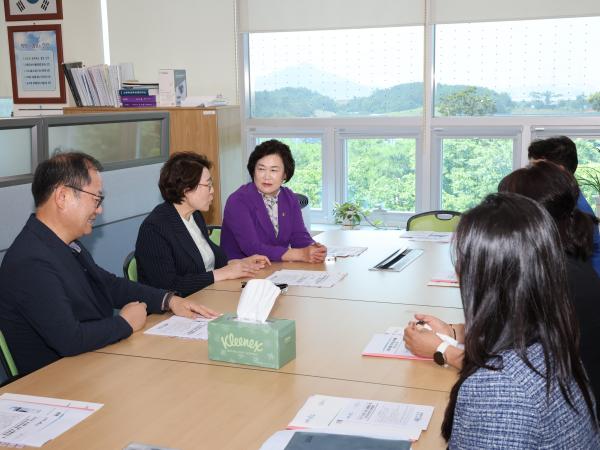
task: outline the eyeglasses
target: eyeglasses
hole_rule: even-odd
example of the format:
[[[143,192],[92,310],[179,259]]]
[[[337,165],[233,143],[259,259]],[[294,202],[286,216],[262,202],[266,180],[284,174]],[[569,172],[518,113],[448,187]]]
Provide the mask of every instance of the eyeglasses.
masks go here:
[[[198,183],[198,186],[204,186],[209,188],[209,191],[214,189],[213,183],[214,182],[210,181],[209,182],[205,184],[201,183]]]
[[[96,209],[100,207],[105,198],[105,196],[92,193],[74,186],[70,185],[66,185],[66,187],[68,187],[77,191],[85,193],[90,195],[94,197],[96,201]]]

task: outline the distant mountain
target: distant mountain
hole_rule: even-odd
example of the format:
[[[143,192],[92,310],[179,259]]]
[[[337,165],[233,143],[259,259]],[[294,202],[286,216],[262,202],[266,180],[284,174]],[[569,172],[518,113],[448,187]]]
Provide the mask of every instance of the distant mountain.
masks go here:
[[[334,100],[318,93],[305,88],[286,87],[270,91],[261,91],[255,92],[252,113],[253,117],[314,117],[320,115],[332,115],[336,111],[337,106]]]
[[[274,72],[266,76],[257,78],[252,89],[254,92],[263,91],[272,91],[283,88],[292,87],[305,88],[338,101],[348,100],[354,97],[365,97],[370,95],[376,88],[356,83],[348,79],[330,73],[324,72],[311,65],[300,65],[302,66],[287,67],[279,71]]]

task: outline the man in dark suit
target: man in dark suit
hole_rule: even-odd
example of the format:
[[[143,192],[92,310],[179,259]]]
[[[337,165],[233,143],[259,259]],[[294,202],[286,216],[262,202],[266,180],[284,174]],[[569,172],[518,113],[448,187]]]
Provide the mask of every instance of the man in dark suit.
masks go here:
[[[97,349],[127,337],[144,326],[147,312],[154,313],[170,310],[175,314],[187,317],[216,317],[215,312],[168,292],[119,278],[96,265],[89,253],[77,239],[92,232],[92,226],[96,216],[102,212],[103,193],[99,162],[84,153],[63,153],[43,162],[37,167],[32,185],[32,191],[36,209],[7,252],[0,267],[0,329],[4,334],[20,374],[26,374],[53,362],[64,356],[71,356]],[[113,315],[113,308],[121,308],[119,315]]]

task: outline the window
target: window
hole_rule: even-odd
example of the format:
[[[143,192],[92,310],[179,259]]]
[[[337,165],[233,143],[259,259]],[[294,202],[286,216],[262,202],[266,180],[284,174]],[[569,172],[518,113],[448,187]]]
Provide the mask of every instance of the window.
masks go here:
[[[415,212],[416,138],[347,138],[345,142],[346,170],[346,199],[355,202],[368,209],[379,209],[391,212]]]
[[[441,149],[441,181],[440,204],[442,209],[462,212],[480,202],[487,194],[496,192],[499,181],[513,170],[513,154],[515,146],[515,139],[507,137],[442,137],[440,141]]]
[[[579,165],[575,175],[579,177],[583,176],[585,177],[596,176],[600,181],[600,136],[593,138],[574,138],[577,148]],[[596,206],[595,197],[599,196],[600,193],[592,187],[580,182],[581,191],[589,203],[595,210]],[[596,211],[597,216],[600,211]]]
[[[319,137],[266,137],[262,136],[256,138],[256,144],[259,144],[270,139],[276,139],[284,143],[289,146],[295,161],[295,171],[292,179],[285,185],[293,191],[307,196],[309,200],[309,207],[312,209],[322,209],[323,206],[322,201],[323,185],[322,172],[322,139]]]
[[[168,138],[169,130],[168,112],[127,112],[125,113],[68,115],[44,118],[47,125],[47,153],[51,156],[60,151],[79,151],[87,153],[97,159],[103,165],[106,170],[110,170],[146,164],[151,164],[164,161],[168,157],[169,145]]]
[[[250,33],[248,46],[250,78],[251,116],[256,118],[358,116],[388,115],[393,116],[416,116],[421,114],[423,102],[423,26],[371,29],[261,33]]]
[[[600,17],[437,25],[435,29],[435,72],[436,76],[435,113],[442,116],[503,115],[516,115],[533,114],[537,115],[596,114],[600,111],[600,86],[597,75],[600,71],[600,60],[596,56],[598,43],[600,39]]]

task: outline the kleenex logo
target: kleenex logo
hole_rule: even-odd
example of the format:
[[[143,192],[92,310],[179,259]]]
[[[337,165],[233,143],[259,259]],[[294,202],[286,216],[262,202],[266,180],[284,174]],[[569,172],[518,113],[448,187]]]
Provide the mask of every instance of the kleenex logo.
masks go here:
[[[232,347],[241,347],[246,348],[250,350],[255,353],[263,352],[263,343],[254,339],[251,339],[243,337],[236,337],[232,332],[224,336],[221,336],[221,342],[224,348],[228,349]]]

